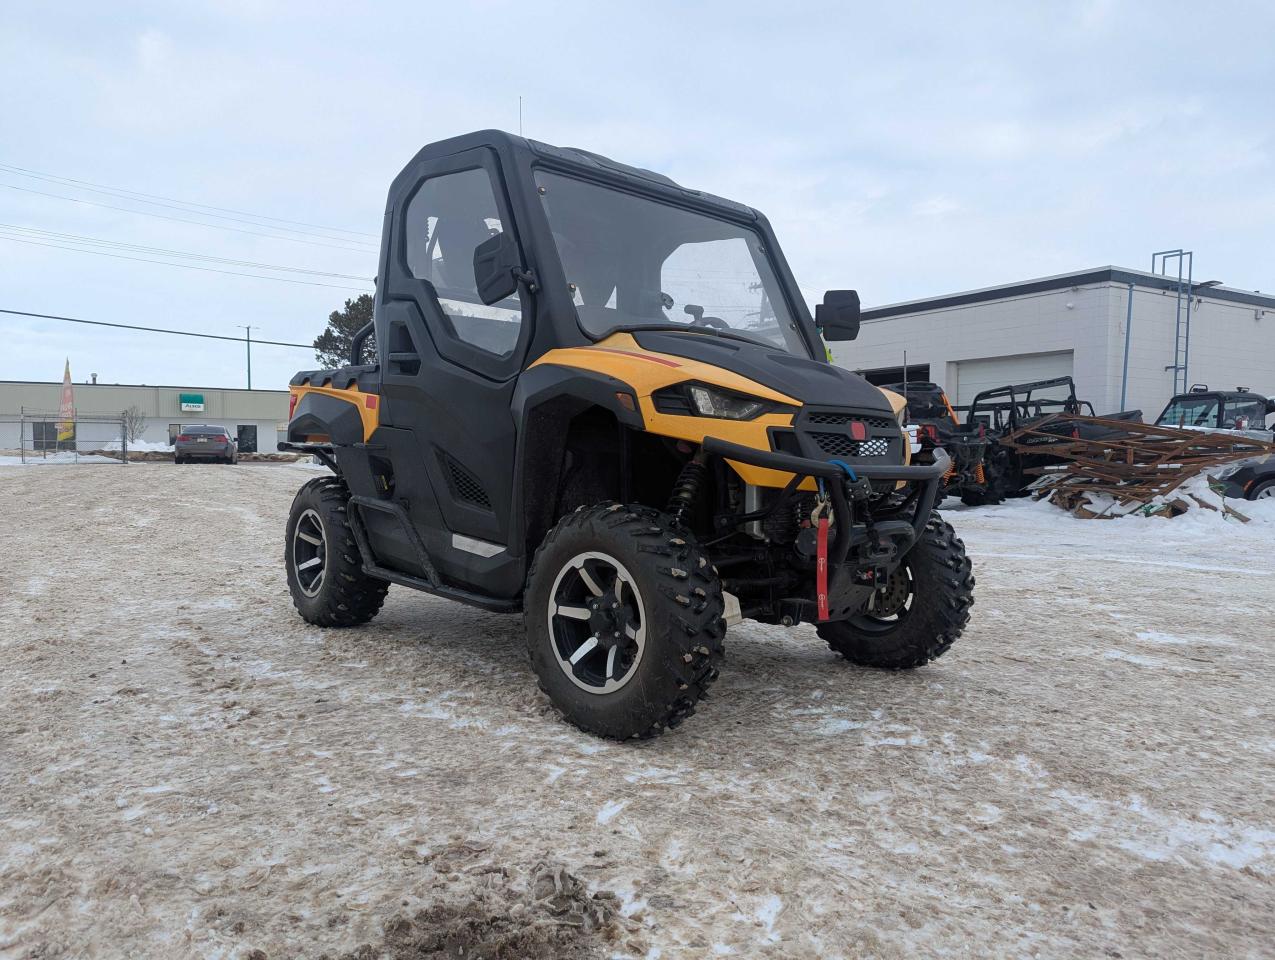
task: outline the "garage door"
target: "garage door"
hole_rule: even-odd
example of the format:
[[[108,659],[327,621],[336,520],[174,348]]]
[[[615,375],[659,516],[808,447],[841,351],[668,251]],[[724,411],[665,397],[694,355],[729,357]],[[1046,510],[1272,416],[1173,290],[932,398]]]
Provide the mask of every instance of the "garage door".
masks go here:
[[[984,390],[1014,384],[1072,375],[1073,371],[1073,353],[1068,351],[1016,355],[958,362],[954,403],[959,406],[970,404],[976,395]]]

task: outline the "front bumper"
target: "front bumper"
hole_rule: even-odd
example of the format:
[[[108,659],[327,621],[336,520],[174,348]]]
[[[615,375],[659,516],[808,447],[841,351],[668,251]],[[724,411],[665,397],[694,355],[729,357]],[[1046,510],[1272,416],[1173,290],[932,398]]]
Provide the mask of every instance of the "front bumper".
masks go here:
[[[203,445],[188,447],[174,447],[174,453],[175,457],[206,459],[224,459],[231,458],[234,454],[233,448],[203,446]]]
[[[915,485],[915,505],[910,519],[873,520],[866,508],[861,518],[857,516],[846,489],[848,477],[843,467],[832,462],[744,446],[708,436],[701,445],[704,452],[734,462],[748,464],[788,474],[792,477],[784,493],[792,494],[799,482],[808,477],[822,480],[831,500],[834,520],[834,538],[827,555],[829,574],[828,595],[829,619],[844,619],[863,606],[884,575],[890,574],[920,539],[952,462],[948,453],[936,447],[932,463],[921,465],[852,464],[855,476],[874,481],[901,481]],[[806,597],[800,596],[781,601],[782,622],[789,623],[810,619],[818,604]]]
[[[908,528],[908,547],[919,538],[935,502],[942,480],[951,465],[951,459],[943,448],[935,448],[933,463],[921,465],[854,464],[852,468],[857,476],[875,480],[902,481],[921,485],[913,521],[887,521],[877,525],[881,534],[896,537],[902,527]],[[705,452],[732,461],[744,463],[790,474],[798,478],[812,477],[817,479],[841,481],[847,478],[843,468],[831,462],[743,446],[713,437],[706,437],[702,445]],[[844,525],[838,529],[830,555],[830,562],[844,561],[854,536],[854,526]],[[827,484],[835,514],[844,517],[851,514],[842,482]]]

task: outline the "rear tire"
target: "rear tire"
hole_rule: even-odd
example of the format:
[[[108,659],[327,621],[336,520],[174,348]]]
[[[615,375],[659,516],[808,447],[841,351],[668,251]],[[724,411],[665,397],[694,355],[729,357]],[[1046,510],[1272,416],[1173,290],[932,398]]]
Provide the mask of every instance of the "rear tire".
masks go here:
[[[348,522],[348,489],[339,477],[320,477],[307,482],[294,498],[286,527],[285,568],[294,606],[306,622],[325,627],[345,627],[367,623],[379,612],[389,587],[389,582],[366,575],[362,569],[362,559]]]
[[[835,653],[860,666],[898,670],[919,667],[939,657],[950,648],[968,623],[975,579],[962,541],[956,537],[952,527],[935,514],[931,515],[920,540],[906,556],[895,576],[871,598],[862,613],[845,621],[818,624],[817,632]],[[883,605],[874,613],[873,604]],[[906,589],[907,597],[899,596]]]
[[[528,575],[525,603],[525,623],[531,661],[541,688],[565,719],[584,731],[613,739],[647,738],[677,726],[695,712],[696,705],[719,674],[726,628],[721,587],[716,571],[688,533],[675,527],[670,517],[648,507],[604,503],[568,514],[552,529],[538,549]]]

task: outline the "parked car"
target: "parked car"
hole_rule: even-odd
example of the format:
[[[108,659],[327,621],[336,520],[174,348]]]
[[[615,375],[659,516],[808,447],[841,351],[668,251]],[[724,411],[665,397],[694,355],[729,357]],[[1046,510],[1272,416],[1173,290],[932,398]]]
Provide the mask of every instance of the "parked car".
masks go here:
[[[237,441],[233,438],[226,427],[214,425],[189,425],[183,427],[182,431],[176,438],[174,445],[174,459],[177,464],[192,462],[196,460],[217,461],[232,464],[237,463],[238,457]]]
[[[1221,493],[1226,497],[1249,500],[1275,499],[1275,455],[1268,455],[1226,465],[1212,475],[1221,486]]]

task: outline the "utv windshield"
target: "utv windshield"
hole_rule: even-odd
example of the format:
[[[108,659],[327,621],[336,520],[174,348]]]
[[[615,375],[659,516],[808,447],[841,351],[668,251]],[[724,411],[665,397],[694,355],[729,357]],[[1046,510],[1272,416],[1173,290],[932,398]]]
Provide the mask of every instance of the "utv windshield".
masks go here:
[[[1218,427],[1219,397],[1204,395],[1191,395],[1174,398],[1158,419],[1158,425],[1177,427],[1187,426],[1206,427]]]
[[[597,338],[619,329],[664,326],[714,329],[771,344],[805,357],[810,353],[786,304],[760,235],[743,225],[580,180],[542,171],[535,177],[583,330]]]

